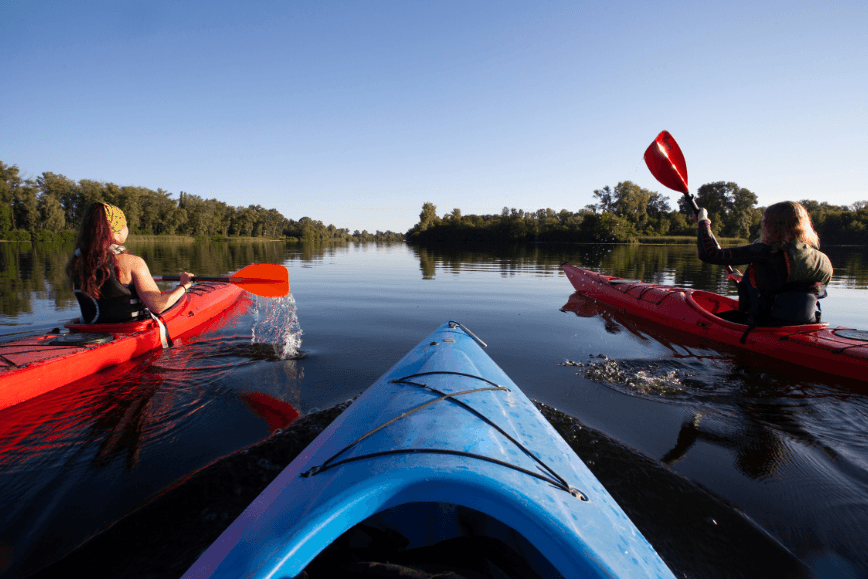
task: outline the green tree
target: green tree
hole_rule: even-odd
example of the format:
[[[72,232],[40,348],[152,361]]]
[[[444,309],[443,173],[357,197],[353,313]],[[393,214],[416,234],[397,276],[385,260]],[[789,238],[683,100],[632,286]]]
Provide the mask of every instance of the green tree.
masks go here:
[[[132,231],[139,231],[141,227],[142,198],[153,192],[143,187],[126,186],[118,188],[112,184],[116,191],[114,198],[117,206],[124,212],[129,230]]]
[[[648,207],[652,195],[651,191],[640,187],[629,181],[624,181],[617,184],[614,191],[614,201],[612,205],[612,213],[626,220],[635,231],[644,233],[648,229],[649,223]]]
[[[750,235],[751,229],[758,212],[756,206],[758,199],[756,195],[747,189],[739,187],[734,183],[728,183],[727,186],[730,186],[730,191],[728,196],[730,201],[729,208],[729,213],[726,223],[726,231],[729,236],[746,238]]]
[[[12,211],[13,221],[16,229],[28,231],[32,232],[38,229],[39,221],[39,212],[37,204],[37,189],[33,181],[27,180],[20,186],[13,190],[12,201]]]
[[[713,224],[717,225],[721,234],[725,236],[740,237],[745,238],[749,236],[755,216],[755,206],[757,202],[757,196],[749,190],[739,187],[736,183],[720,181],[703,185],[699,189],[696,196],[697,204],[701,207],[705,207]]]
[[[21,186],[22,180],[19,174],[19,168],[16,166],[8,166],[0,160],[0,235],[6,236],[6,234],[14,228],[13,209],[12,211],[14,191]]]
[[[65,228],[65,214],[62,206],[58,198],[52,195],[44,194],[37,199],[37,209],[39,216],[39,229],[49,231],[59,231]]]
[[[211,223],[214,221],[213,206],[197,195],[192,195],[182,191],[179,195],[179,208],[184,210],[187,215],[187,220],[182,226],[182,231],[193,236],[202,236],[209,235]]]
[[[420,221],[418,225],[418,231],[423,231],[432,225],[435,224],[438,219],[436,213],[436,207],[433,203],[427,202],[423,204],[423,207],[420,216]]]
[[[56,198],[60,204],[64,213],[63,226],[76,224],[80,218],[79,212],[79,193],[77,184],[72,180],[62,175],[57,175],[50,172],[44,172],[37,179],[37,185],[41,196],[49,195]]]
[[[601,189],[594,190],[593,195],[598,201],[598,203],[589,205],[586,208],[594,212],[600,211],[601,212],[608,212],[610,213],[614,211],[615,195],[609,186],[606,186]]]

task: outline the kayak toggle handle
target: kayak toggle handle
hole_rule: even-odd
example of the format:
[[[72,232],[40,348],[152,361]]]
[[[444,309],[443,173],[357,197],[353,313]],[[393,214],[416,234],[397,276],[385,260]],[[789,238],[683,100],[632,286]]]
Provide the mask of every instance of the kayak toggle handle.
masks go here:
[[[303,478],[307,478],[314,475],[318,474],[318,472],[323,468],[320,466],[314,466],[309,469],[309,470],[302,473],[299,475]]]
[[[460,323],[455,321],[449,321],[448,325],[452,328],[460,327],[462,329],[472,338],[480,345],[484,348],[487,348],[487,344],[485,343],[468,329],[467,327]]]

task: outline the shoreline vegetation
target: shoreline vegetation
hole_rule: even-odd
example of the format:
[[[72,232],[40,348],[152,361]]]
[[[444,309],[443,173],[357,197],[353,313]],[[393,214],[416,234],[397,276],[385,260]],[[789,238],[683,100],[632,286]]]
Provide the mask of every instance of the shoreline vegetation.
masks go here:
[[[407,242],[423,245],[434,244],[480,244],[492,242],[541,242],[683,244],[696,242],[696,227],[691,210],[679,196],[677,209],[670,208],[668,200],[659,193],[642,188],[629,181],[622,181],[613,188],[607,186],[593,192],[596,202],[574,212],[563,209],[557,212],[550,208],[527,212],[521,209],[504,207],[499,215],[463,215],[460,209],[456,208],[440,217],[434,204],[430,202],[423,204],[418,223],[406,234]],[[722,181],[702,185],[696,192],[696,203],[708,210],[715,236],[723,246],[743,245],[760,238],[760,228],[764,207],[757,207],[757,195],[735,183]],[[800,200],[810,214],[822,242],[828,245],[868,245],[868,201],[860,201],[848,206],[838,206],[807,200]]]
[[[225,241],[344,242],[406,242],[414,244],[447,244],[536,243],[540,242],[674,244],[695,243],[696,229],[691,210],[679,196],[677,208],[670,208],[668,197],[623,180],[613,188],[606,186],[593,192],[595,202],[575,211],[541,208],[535,211],[504,207],[499,215],[463,215],[458,207],[440,217],[434,203],[424,202],[418,223],[405,233],[386,231],[351,231],[306,216],[296,221],[259,205],[233,207],[215,199],[207,199],[181,191],[175,200],[168,191],[89,180],[74,181],[64,176],[45,172],[35,179],[22,178],[18,167],[0,162],[0,241],[38,242],[72,244],[85,209],[94,201],[104,201],[120,207],[125,213],[131,235],[130,244],[152,241],[168,242]],[[758,238],[764,207],[757,207],[758,196],[733,182],[720,181],[703,185],[696,192],[696,202],[708,210],[714,232],[722,246],[742,244]],[[808,210],[824,245],[868,245],[868,201],[859,201],[847,207],[807,200],[800,201]]]
[[[0,240],[15,241],[74,243],[78,228],[86,208],[93,202],[106,202],[118,206],[125,213],[131,236],[156,236],[161,240],[175,235],[193,239],[232,240],[246,238],[261,240],[279,239],[283,241],[404,241],[404,234],[390,231],[352,231],[319,221],[306,216],[298,220],[288,219],[274,209],[266,209],[259,205],[234,207],[216,199],[207,199],[181,191],[176,200],[171,193],[159,188],[155,191],[144,187],[126,186],[86,179],[77,182],[62,175],[45,172],[35,179],[23,179],[17,166],[8,166],[0,160]]]

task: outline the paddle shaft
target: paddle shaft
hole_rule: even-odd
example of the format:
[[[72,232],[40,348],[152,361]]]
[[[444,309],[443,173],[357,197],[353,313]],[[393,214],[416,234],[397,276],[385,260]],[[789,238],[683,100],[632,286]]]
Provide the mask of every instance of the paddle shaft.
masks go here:
[[[727,278],[737,283],[741,280],[741,273],[729,265],[725,266],[727,273]],[[689,192],[684,194],[685,198],[687,199],[693,211],[695,217],[697,217],[700,209],[693,195]],[[720,244],[712,234],[716,249],[721,249]]]
[[[228,276],[215,277],[199,276],[190,276],[191,281],[202,282],[220,282],[236,284],[246,291],[262,297],[283,297],[289,294],[288,272],[285,267],[273,264],[252,264]],[[180,276],[160,276],[154,277],[154,281],[180,281]]]
[[[254,283],[275,283],[278,281],[270,278],[258,278],[227,276],[215,276],[211,277],[190,275],[191,281],[198,282],[205,282],[209,281],[220,282],[231,282]],[[155,276],[154,281],[180,281],[180,276]]]

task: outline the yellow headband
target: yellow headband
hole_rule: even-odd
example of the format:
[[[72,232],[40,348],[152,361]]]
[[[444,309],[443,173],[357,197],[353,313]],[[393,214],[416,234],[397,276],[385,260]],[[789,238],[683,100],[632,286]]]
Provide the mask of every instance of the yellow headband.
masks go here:
[[[126,225],[126,220],[123,211],[117,207],[107,203],[101,203],[104,207],[109,227],[113,233],[120,233]]]

